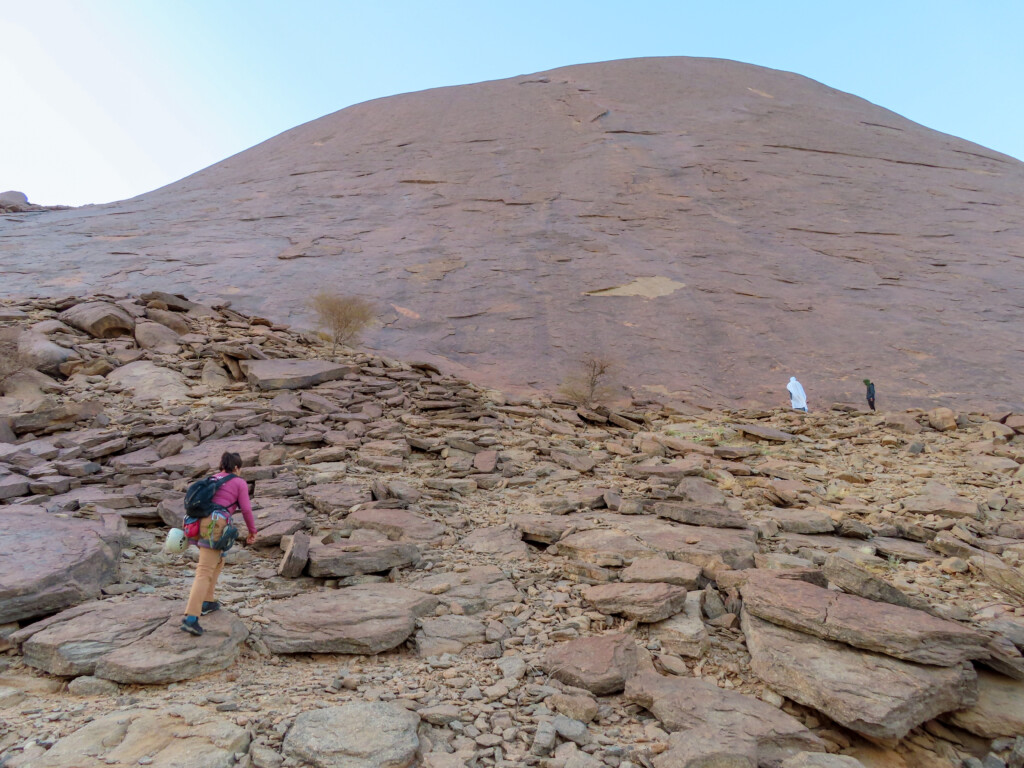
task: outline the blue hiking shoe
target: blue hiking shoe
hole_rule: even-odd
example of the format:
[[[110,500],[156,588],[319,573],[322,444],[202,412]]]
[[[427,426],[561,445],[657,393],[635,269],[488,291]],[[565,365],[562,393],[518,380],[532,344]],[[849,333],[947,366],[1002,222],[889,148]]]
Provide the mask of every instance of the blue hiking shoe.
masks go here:
[[[186,616],[183,620],[180,626],[181,630],[196,636],[200,636],[204,634],[204,629],[199,624],[197,616]]]
[[[220,602],[214,601],[211,602],[205,601],[202,603],[201,614],[206,615],[220,610],[221,606]]]

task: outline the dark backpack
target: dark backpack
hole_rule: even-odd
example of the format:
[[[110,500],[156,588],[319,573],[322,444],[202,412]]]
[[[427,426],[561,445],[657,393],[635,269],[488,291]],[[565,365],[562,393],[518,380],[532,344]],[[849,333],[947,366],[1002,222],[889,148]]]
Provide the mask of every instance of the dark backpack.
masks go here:
[[[208,477],[197,481],[188,486],[184,500],[184,507],[186,516],[196,519],[208,518],[217,507],[213,502],[213,498],[217,491],[228,481],[236,477],[233,473],[221,478]]]

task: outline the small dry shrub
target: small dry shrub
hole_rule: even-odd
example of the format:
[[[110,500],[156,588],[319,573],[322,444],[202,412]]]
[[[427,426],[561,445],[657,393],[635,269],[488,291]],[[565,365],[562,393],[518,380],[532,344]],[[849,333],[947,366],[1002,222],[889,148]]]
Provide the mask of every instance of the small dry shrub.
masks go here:
[[[342,295],[328,291],[321,291],[314,295],[310,302],[310,306],[316,313],[322,329],[332,342],[332,355],[336,354],[338,344],[347,345],[356,340],[363,331],[372,324],[376,317],[376,310],[372,303],[360,297]]]
[[[562,394],[578,405],[589,407],[613,397],[616,392],[612,377],[617,364],[611,357],[596,353],[586,353],[578,360],[574,369],[568,374],[558,389]]]

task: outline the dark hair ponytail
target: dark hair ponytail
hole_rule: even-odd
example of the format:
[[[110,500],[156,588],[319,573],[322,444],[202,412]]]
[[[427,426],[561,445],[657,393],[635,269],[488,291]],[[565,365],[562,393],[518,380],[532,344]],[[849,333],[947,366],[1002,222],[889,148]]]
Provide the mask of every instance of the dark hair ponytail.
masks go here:
[[[242,467],[242,459],[238,453],[225,452],[222,456],[220,462],[220,469],[225,472],[229,473],[233,473]]]

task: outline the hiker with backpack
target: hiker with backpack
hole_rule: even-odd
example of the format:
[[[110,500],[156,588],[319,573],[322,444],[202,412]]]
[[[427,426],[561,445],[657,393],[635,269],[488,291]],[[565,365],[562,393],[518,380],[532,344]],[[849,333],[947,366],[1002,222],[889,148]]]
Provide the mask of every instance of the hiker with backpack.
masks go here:
[[[231,523],[232,511],[241,511],[249,532],[246,543],[251,545],[255,540],[257,533],[246,481],[234,473],[243,466],[240,454],[227,452],[221,456],[219,472],[208,478],[193,483],[187,491],[185,501],[186,515],[184,528],[185,536],[199,547],[199,558],[181,630],[197,636],[205,632],[199,623],[199,617],[221,609],[220,603],[214,599],[216,583],[223,567],[224,556],[237,539],[238,531]]]

